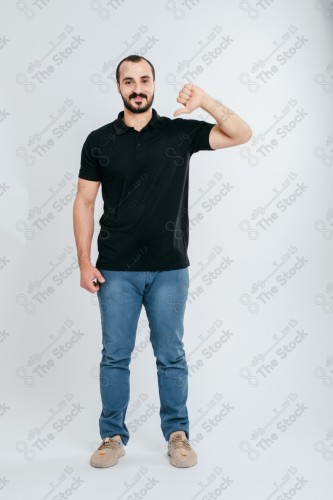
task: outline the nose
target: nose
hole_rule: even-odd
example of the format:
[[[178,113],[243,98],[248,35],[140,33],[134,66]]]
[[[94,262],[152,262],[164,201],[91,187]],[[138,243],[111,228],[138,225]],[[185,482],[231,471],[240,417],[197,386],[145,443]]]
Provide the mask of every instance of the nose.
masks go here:
[[[134,83],[133,90],[133,92],[137,93],[135,94],[140,94],[141,92],[141,87],[140,83]]]

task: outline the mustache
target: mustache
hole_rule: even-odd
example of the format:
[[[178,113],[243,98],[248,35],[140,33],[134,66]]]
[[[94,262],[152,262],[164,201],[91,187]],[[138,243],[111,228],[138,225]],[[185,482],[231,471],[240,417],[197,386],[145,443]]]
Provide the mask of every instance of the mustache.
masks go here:
[[[146,98],[146,95],[142,94],[138,94],[134,93],[129,96],[130,100],[132,98],[139,97]]]

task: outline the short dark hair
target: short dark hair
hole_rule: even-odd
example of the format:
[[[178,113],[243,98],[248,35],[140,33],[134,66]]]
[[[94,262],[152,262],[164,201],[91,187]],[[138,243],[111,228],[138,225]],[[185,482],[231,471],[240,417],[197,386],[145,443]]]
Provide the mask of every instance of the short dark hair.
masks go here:
[[[153,81],[155,81],[155,71],[154,67],[151,62],[142,56],[132,54],[132,55],[127,56],[127,57],[120,61],[116,69],[116,79],[119,85],[120,82],[119,79],[120,68],[121,64],[125,61],[136,62],[140,62],[138,61],[145,60],[150,66],[152,71],[153,77]]]

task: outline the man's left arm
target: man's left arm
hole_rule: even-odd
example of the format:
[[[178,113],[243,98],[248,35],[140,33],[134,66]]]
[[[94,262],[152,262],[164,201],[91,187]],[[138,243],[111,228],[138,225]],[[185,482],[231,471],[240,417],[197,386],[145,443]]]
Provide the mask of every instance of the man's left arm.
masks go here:
[[[212,149],[219,149],[243,144],[250,140],[252,136],[252,131],[250,127],[237,113],[208,95],[203,89],[191,83],[187,83],[180,92],[177,101],[184,105],[184,107],[175,111],[174,116],[184,113],[190,113],[199,107],[206,111],[216,120],[217,124],[212,127],[209,136],[209,142]]]

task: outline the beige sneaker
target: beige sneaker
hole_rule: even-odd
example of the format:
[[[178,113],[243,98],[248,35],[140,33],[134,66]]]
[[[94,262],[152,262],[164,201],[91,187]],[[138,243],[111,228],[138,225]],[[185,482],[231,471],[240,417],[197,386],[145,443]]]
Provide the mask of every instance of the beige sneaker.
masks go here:
[[[171,465],[178,467],[191,467],[197,463],[197,455],[195,451],[191,446],[188,440],[184,431],[176,431],[170,434],[168,444],[168,454]]]
[[[109,467],[117,464],[119,458],[125,455],[124,445],[119,435],[112,437],[105,437],[102,442],[98,449],[93,453],[90,459],[90,464],[94,467]]]

